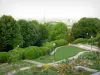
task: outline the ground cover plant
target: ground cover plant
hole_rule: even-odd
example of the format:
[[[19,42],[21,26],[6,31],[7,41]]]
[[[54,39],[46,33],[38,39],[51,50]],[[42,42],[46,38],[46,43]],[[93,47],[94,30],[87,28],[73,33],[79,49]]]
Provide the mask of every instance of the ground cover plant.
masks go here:
[[[18,61],[18,62],[8,64],[8,63],[1,64],[0,67],[0,75],[4,75],[13,70],[19,70],[19,68],[27,67],[30,66],[34,65],[34,64],[22,61]]]
[[[100,52],[87,52],[82,55],[76,60],[75,60],[74,64],[77,65],[83,66],[95,69],[100,70]]]

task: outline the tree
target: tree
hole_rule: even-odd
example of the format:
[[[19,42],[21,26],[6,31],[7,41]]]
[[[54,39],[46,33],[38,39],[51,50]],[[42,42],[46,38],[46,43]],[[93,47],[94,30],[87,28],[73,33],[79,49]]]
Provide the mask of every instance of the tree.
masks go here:
[[[66,39],[68,28],[67,30],[67,25],[66,24],[62,22],[59,22],[54,25],[53,26],[49,36],[50,40],[55,40],[62,39]]]
[[[38,37],[40,37],[36,44],[39,46],[44,45],[42,44],[48,41],[48,39],[49,33],[52,26],[50,23],[45,23],[47,22],[44,23],[39,25],[40,32],[40,36]]]
[[[37,42],[38,38],[38,33],[37,28],[35,24],[36,23],[31,22],[33,21],[20,20],[17,22],[19,24],[21,28],[20,27],[21,33],[21,34],[23,37],[23,45],[22,43],[21,47],[25,47],[32,46]]]
[[[12,49],[18,45],[19,45],[20,42],[21,44],[21,40],[20,29],[19,25],[16,24],[16,20],[13,20],[15,19],[11,16],[3,15],[4,16],[0,17],[0,51],[8,51]]]
[[[98,32],[99,30],[100,32],[100,20],[96,18],[89,18],[83,17],[85,18],[81,18],[78,22],[73,24],[72,31],[72,33],[75,39],[80,38],[91,38],[89,37],[94,36],[95,37]],[[88,36],[87,34],[88,32]]]

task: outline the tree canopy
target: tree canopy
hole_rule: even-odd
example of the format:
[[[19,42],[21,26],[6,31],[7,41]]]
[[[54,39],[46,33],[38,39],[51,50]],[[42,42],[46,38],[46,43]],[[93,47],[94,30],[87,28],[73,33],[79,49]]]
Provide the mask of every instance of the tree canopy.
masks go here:
[[[11,16],[3,15],[4,16],[0,17],[0,51],[8,51],[14,48],[15,47],[19,44],[21,40],[20,39],[20,29],[19,25],[16,24],[16,20],[13,20],[15,19]]]
[[[73,24],[72,31],[72,33],[75,39],[78,38],[91,38],[89,37],[94,36],[95,37],[98,32],[99,30],[100,32],[100,20],[96,18],[89,18],[83,17],[85,18],[81,18],[78,22]]]
[[[38,39],[38,30],[35,24],[36,23],[31,22],[33,21],[20,20],[17,22],[20,26],[20,28],[21,34],[23,38],[23,42],[22,47],[26,47],[34,45]]]
[[[66,39],[68,29],[66,24],[62,22],[59,22],[55,24],[55,26],[54,24],[50,33],[50,37],[49,35],[50,40],[55,40],[62,39]]]

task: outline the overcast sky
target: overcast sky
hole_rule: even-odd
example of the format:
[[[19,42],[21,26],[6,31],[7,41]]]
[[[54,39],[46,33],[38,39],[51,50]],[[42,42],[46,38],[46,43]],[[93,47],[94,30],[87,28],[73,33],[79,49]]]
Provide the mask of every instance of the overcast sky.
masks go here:
[[[45,14],[45,19],[68,19],[66,18],[73,19],[80,19],[82,17],[96,17],[100,18],[100,0],[0,0],[0,15],[7,14],[7,15],[11,15],[15,18],[19,18],[32,19],[37,19],[39,20],[44,18],[44,12]]]

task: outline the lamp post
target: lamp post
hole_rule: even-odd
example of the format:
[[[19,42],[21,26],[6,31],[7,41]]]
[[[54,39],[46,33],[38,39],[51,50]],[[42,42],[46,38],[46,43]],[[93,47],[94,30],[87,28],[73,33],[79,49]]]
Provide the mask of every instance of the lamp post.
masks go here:
[[[68,34],[69,36],[69,47],[70,45],[70,33]]]
[[[53,44],[54,48],[55,48],[56,44],[54,42]],[[54,51],[54,62],[55,60],[55,50]]]
[[[92,40],[93,36],[91,36],[91,51],[92,49]]]
[[[88,38],[88,34],[87,32],[87,36]],[[88,45],[88,40],[87,43]]]

